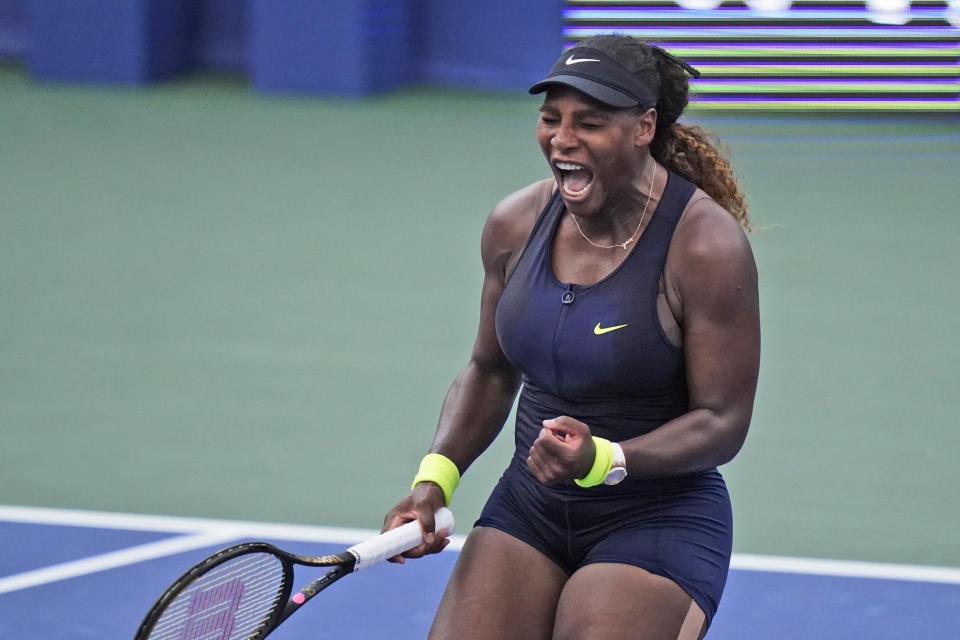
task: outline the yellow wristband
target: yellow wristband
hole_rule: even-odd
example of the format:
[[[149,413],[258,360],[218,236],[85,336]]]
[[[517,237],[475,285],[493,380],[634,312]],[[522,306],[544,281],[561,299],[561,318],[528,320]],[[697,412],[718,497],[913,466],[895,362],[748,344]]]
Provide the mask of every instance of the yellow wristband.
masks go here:
[[[593,439],[596,453],[593,465],[588,473],[585,477],[579,479],[575,479],[575,483],[581,487],[586,488],[600,485],[605,479],[611,468],[614,454],[612,442],[606,439],[594,436]]]
[[[447,457],[437,453],[429,453],[421,461],[419,470],[414,479],[411,489],[421,482],[428,481],[433,482],[442,488],[445,499],[445,506],[449,506],[454,492],[460,481],[460,474],[456,465]]]

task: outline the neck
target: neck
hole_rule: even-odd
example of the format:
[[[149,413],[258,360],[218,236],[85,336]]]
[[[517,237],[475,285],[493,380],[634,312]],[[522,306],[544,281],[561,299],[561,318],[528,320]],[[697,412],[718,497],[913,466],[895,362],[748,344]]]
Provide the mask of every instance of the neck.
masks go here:
[[[587,216],[577,216],[574,221],[580,232],[588,236],[592,243],[607,245],[618,245],[636,235],[642,223],[652,216],[654,206],[652,195],[656,185],[657,174],[663,173],[651,156],[647,156],[647,160],[635,179],[629,184],[627,193],[614,199],[612,204],[593,215]]]

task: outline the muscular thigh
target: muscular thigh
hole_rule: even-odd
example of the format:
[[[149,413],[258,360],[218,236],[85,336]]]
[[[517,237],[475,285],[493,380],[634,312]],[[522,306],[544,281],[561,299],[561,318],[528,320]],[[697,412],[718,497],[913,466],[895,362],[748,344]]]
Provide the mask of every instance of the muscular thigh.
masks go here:
[[[584,566],[571,576],[561,593],[555,619],[554,640],[583,640],[597,638],[608,640],[695,640],[702,636],[705,616],[689,595],[673,581],[630,565],[611,563],[597,563]]]
[[[429,635],[430,640],[546,640],[551,637],[558,599],[568,576],[562,569],[533,547],[497,529],[477,526],[469,535],[449,581]]]

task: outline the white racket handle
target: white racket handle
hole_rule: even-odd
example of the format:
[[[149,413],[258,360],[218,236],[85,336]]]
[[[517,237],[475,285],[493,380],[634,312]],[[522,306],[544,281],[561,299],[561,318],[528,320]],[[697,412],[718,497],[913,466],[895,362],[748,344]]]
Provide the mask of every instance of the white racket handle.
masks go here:
[[[424,540],[418,521],[412,521],[369,540],[362,542],[347,549],[356,559],[353,571],[358,571],[400,554],[419,545]],[[449,534],[453,533],[454,527],[454,516],[446,507],[441,507],[435,514],[435,532],[444,529]]]

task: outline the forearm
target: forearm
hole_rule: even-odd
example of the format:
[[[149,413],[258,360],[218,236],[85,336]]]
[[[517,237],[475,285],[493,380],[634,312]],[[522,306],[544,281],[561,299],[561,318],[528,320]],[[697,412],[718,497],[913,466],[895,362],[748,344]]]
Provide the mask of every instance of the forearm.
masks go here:
[[[644,477],[660,477],[692,473],[707,470],[729,462],[738,453],[745,439],[751,415],[745,413],[722,415],[707,409],[696,409],[681,416],[644,435],[620,442],[626,458],[629,474]]]
[[[496,438],[509,414],[520,383],[519,375],[515,370],[503,367],[486,367],[474,360],[469,363],[459,374],[445,397],[437,429],[430,451],[443,454],[455,463],[462,474],[472,463]]]

